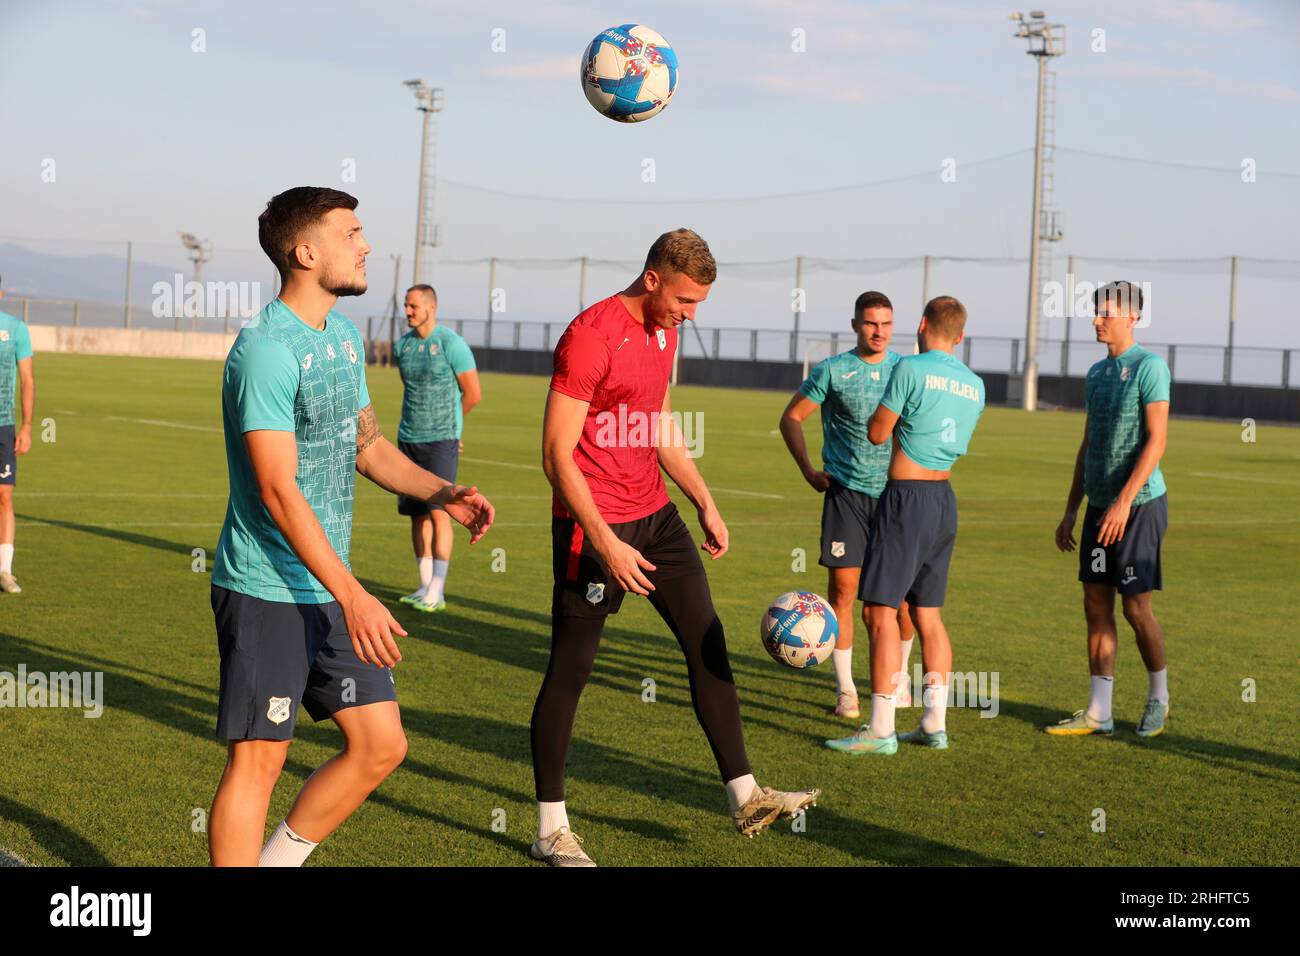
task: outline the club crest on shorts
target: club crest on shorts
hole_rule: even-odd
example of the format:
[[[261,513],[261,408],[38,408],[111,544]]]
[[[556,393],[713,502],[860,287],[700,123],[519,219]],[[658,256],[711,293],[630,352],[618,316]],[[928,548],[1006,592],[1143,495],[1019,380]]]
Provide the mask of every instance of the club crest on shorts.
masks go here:
[[[357,354],[353,344],[349,341],[344,341],[343,346],[344,351],[351,363],[355,364],[357,361]]]
[[[831,541],[831,555],[836,558],[843,557],[846,551],[845,542],[841,541]]]
[[[599,604],[604,599],[605,583],[589,582],[586,596],[586,600],[593,605]]]
[[[269,704],[267,712],[267,716],[270,721],[277,725],[284,723],[290,717],[290,706],[292,702],[292,698],[288,697],[275,697],[273,696],[269,698]]]
[[[666,348],[666,335],[664,329],[656,329],[656,338],[661,351]]]

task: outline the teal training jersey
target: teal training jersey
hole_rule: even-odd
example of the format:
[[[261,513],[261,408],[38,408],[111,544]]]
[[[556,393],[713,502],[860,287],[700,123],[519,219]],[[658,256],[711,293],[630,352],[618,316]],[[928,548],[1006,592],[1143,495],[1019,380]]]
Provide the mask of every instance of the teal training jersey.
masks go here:
[[[900,415],[894,434],[901,450],[909,459],[926,468],[943,471],[951,470],[955,461],[967,452],[970,439],[985,405],[986,395],[983,380],[948,351],[931,350],[920,354],[902,358],[894,369],[881,401],[884,406]]]
[[[902,356],[889,350],[879,363],[869,363],[859,357],[855,349],[828,358],[818,363],[800,387],[800,393],[821,406],[824,470],[840,484],[855,491],[878,497],[886,484],[892,444],[888,441],[876,447],[868,441],[868,423],[881,399],[893,370]]]
[[[1085,381],[1088,441],[1084,467],[1084,489],[1090,505],[1104,508],[1113,503],[1132,473],[1147,437],[1144,409],[1149,403],[1170,402],[1171,371],[1161,358],[1135,344],[1117,358],[1106,358],[1091,366]],[[1158,464],[1133,502],[1138,505],[1166,494],[1166,485]]]
[[[17,363],[32,356],[29,330],[22,320],[0,311],[0,427],[15,424],[15,392],[17,381]]]
[[[304,604],[325,603],[334,600],[294,553],[261,501],[242,433],[259,429],[294,433],[298,454],[296,482],[341,561],[349,566],[355,475],[358,412],[371,403],[365,379],[363,342],[357,330],[340,312],[329,312],[324,330],[315,330],[297,317],[281,300],[275,299],[241,330],[226,360],[222,380],[222,410],[230,488],[228,508],[218,544],[212,580],[216,585],[264,600]]]
[[[405,334],[395,346],[395,358],[404,387],[402,410],[398,431],[399,440],[409,442],[428,442],[462,438],[463,424],[461,392],[457,376],[476,367],[472,352],[463,339],[449,328],[440,325],[431,330],[427,338],[418,338],[413,330]]]

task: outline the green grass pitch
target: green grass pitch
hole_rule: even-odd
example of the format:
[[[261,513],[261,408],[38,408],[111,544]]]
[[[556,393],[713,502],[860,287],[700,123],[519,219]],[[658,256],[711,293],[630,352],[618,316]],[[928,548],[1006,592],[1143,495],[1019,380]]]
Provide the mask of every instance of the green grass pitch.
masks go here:
[[[825,590],[825,571],[816,565],[820,500],[800,479],[775,429],[786,394],[680,387],[674,407],[705,413],[702,467],[732,533],[731,553],[708,567],[714,596],[727,630],[751,758],[760,782],[786,789],[819,786],[825,793],[799,833],[782,823],[753,841],[735,835],[707,745],[693,717],[678,647],[647,603],[632,597],[611,621],[576,721],[567,796],[572,824],[601,865],[1295,864],[1299,852],[1294,800],[1300,780],[1297,560],[1300,525],[1300,430],[1265,426],[1247,443],[1240,424],[1174,420],[1165,465],[1172,504],[1157,611],[1168,634],[1173,709],[1168,733],[1148,742],[1134,736],[1147,685],[1133,639],[1121,619],[1114,738],[1047,738],[1038,728],[1087,702],[1085,642],[1075,560],[1052,546],[1083,421],[1079,414],[988,409],[954,478],[962,519],[945,612],[959,670],[999,673],[999,714],[990,720],[974,709],[950,710],[951,751],[906,748],[893,758],[845,757],[820,745],[849,728],[829,715],[834,690],[829,666],[795,673],[766,658],[756,632],[766,600],[789,589]],[[33,864],[200,865],[208,861],[202,823],[225,759],[213,736],[218,669],[207,574],[192,570],[194,548],[214,553],[228,490],[218,401],[219,362],[38,355],[38,419],[54,419],[55,436],[20,461],[16,571],[27,593],[0,597],[0,671],[104,671],[106,711],[96,720],[70,710],[0,709],[0,850]],[[499,509],[496,527],[474,548],[459,536],[451,568],[447,613],[423,616],[396,602],[415,582],[406,523],[387,494],[359,479],[352,556],[355,572],[409,629],[396,679],[411,750],[405,763],[312,858],[311,865],[524,865],[535,822],[527,725],[549,647],[549,489],[537,465],[544,378],[484,374],[484,403],[469,416],[461,479],[479,484]],[[313,725],[304,712],[268,821],[281,819],[301,782],[342,740],[332,724]],[[370,369],[370,389],[387,434],[394,436],[401,391],[395,370]],[[866,639],[859,624],[855,669],[866,692]],[[807,551],[807,572],[792,571],[794,548]],[[644,679],[656,681],[656,701],[642,701]],[[812,450],[821,446],[817,421],[806,427]],[[505,571],[492,570],[496,548],[505,549]],[[899,725],[910,728],[920,711],[901,711]]]

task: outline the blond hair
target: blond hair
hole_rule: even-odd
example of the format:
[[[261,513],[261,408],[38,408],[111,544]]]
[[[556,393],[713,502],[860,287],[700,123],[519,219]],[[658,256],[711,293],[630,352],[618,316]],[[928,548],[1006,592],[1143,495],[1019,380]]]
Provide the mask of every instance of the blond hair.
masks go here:
[[[716,280],[717,264],[706,242],[694,231],[683,227],[660,235],[650,248],[643,269],[656,271],[663,277],[677,272],[684,274],[701,285],[710,285]]]

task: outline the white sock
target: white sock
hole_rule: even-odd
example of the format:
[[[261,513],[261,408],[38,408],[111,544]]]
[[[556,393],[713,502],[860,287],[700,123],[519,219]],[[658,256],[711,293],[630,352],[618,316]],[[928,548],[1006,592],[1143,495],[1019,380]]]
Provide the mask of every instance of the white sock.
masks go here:
[[[915,638],[900,642],[901,648],[901,656],[900,673],[905,675],[899,685],[895,690],[896,695],[905,695],[910,700],[911,696],[910,677],[906,676],[909,672],[908,663],[914,639]]]
[[[443,599],[449,561],[433,559],[430,580],[425,589],[424,601],[428,604],[436,604]]]
[[[1090,678],[1091,689],[1089,705],[1086,712],[1088,716],[1099,722],[1104,722],[1112,719],[1112,705],[1113,677],[1094,676]]]
[[[298,835],[288,826],[287,821],[282,821],[262,849],[259,860],[259,867],[301,867],[309,855],[318,845]]]
[[[730,809],[734,812],[746,803],[757,785],[755,778],[751,773],[726,782],[725,785]]]
[[[11,573],[14,553],[14,544],[0,544],[0,573]]]
[[[538,840],[549,837],[561,828],[569,826],[566,809],[564,800],[556,802],[538,802]]]
[[[431,557],[419,557],[417,561],[420,583],[419,591],[424,591],[428,586],[432,576],[434,559]]]
[[[869,732],[872,737],[885,738],[895,734],[895,696],[872,693],[871,698],[871,713],[869,727]]]
[[[856,697],[857,693],[853,681],[851,668],[852,654],[852,647],[843,649],[833,648],[832,655],[837,692],[844,693],[849,693]]]
[[[1149,671],[1149,699],[1159,700],[1167,706],[1169,702],[1169,698],[1167,682],[1167,667],[1157,671]]]
[[[920,724],[922,730],[928,734],[932,734],[946,730],[946,715],[949,687],[944,684],[936,684],[924,687],[922,698],[925,708]]]

